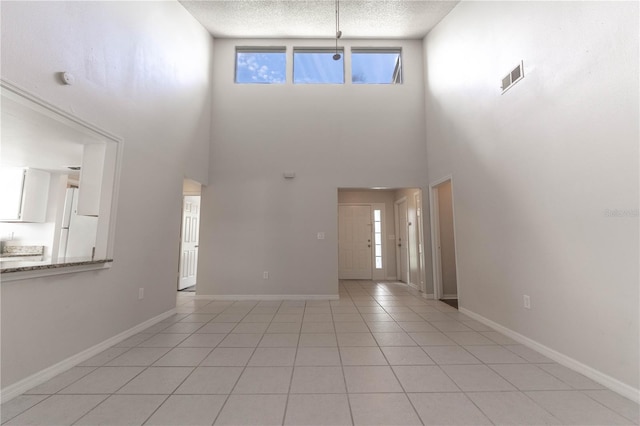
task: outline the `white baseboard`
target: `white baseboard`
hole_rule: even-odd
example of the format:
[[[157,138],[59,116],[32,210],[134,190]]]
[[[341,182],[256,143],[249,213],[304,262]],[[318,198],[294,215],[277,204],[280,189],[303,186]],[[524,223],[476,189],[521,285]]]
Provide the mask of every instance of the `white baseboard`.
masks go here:
[[[599,383],[615,392],[635,402],[640,404],[640,390],[626,384],[604,373],[544,345],[521,334],[499,324],[465,308],[460,307],[459,311],[480,322],[504,334],[514,340],[540,353],[564,366],[582,374],[587,377]]]
[[[432,294],[422,293],[422,297],[426,299],[433,299],[435,298],[434,294]]]
[[[4,403],[34,387],[39,385],[81,363],[89,359],[112,346],[175,314],[176,309],[174,308],[139,324],[123,332],[66,359],[23,379],[0,390],[0,402]]]
[[[385,281],[397,281],[397,276],[387,276],[385,279]]]
[[[339,300],[339,295],[335,294],[317,295],[307,295],[303,294],[299,295],[284,294],[276,295],[197,295],[196,293],[195,299],[221,301],[267,301],[290,300]]]
[[[443,294],[440,299],[443,300],[457,299],[458,298],[457,294]]]

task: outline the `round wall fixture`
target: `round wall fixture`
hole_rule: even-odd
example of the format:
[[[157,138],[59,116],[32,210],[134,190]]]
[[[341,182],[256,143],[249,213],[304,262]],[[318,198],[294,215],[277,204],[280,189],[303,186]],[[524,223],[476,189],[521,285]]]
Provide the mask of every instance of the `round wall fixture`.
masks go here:
[[[63,72],[62,75],[62,79],[65,85],[71,85],[75,82],[75,78],[71,73],[67,72]]]

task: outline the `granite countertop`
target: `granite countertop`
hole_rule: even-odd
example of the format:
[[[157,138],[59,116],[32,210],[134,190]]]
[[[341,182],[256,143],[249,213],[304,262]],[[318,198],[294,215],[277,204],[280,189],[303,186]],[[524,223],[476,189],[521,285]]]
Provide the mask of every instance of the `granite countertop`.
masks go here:
[[[3,245],[0,254],[0,258],[23,257],[42,257],[44,253],[44,246],[39,245],[37,246]]]
[[[113,262],[113,259],[92,259],[89,257],[84,258],[71,258],[61,259],[57,261],[45,260],[34,260],[4,261],[0,264],[0,273],[5,274],[5,273],[29,271],[52,269],[67,267],[109,263]]]

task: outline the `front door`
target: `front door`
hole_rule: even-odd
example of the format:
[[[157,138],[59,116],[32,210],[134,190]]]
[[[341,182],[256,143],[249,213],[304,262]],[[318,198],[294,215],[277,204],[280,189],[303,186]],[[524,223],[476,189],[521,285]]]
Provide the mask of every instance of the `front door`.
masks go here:
[[[183,207],[183,215],[182,228],[180,265],[178,291],[196,284],[197,272],[198,245],[199,229],[200,196],[184,196]]]
[[[371,211],[371,206],[339,206],[339,279],[366,279],[368,280],[372,278],[372,245],[371,240],[372,236]]]

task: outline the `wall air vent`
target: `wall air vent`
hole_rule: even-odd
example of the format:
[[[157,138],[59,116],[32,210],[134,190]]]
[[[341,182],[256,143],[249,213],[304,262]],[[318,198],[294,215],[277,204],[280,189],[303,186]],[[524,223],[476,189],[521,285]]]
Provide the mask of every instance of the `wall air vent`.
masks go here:
[[[67,166],[67,168],[73,171],[77,171],[81,170],[81,166]]]
[[[503,94],[516,83],[524,77],[523,64],[522,60],[513,70],[502,79],[502,84],[501,88]]]

